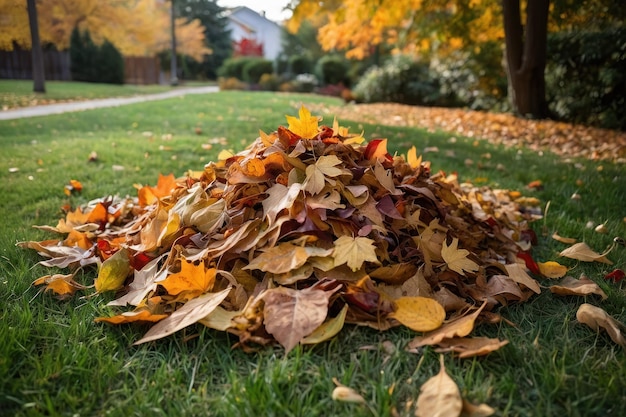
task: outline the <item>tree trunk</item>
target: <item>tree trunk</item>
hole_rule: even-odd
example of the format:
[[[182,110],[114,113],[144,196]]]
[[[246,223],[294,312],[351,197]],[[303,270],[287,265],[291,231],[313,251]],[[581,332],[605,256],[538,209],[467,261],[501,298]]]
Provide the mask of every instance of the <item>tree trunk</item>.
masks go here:
[[[36,4],[36,0],[27,0],[27,6],[30,30],[31,34],[32,67],[33,79],[34,83],[33,92],[45,93],[45,83],[43,61],[43,55],[39,35],[37,13]]]
[[[174,0],[171,0],[171,8],[170,12],[171,26],[171,64],[170,68],[171,72],[171,78],[170,82],[171,86],[177,86],[178,82],[177,71],[178,73],[177,64],[176,37],[175,18],[175,7]]]
[[[549,6],[549,0],[527,0],[526,15],[526,28],[521,23],[520,0],[502,0],[502,4],[504,20],[507,72],[512,105],[515,112],[526,117],[543,118],[548,117],[548,108],[545,96],[545,81],[544,74],[546,62],[547,38],[547,25]]]

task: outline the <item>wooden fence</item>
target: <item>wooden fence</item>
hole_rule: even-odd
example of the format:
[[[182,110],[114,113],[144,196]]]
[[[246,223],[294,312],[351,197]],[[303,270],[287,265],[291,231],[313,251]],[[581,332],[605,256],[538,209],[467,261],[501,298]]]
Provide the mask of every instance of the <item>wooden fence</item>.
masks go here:
[[[125,84],[159,84],[164,77],[161,74],[159,57],[147,57],[129,56],[124,58],[125,78]],[[13,51],[0,51],[0,79],[32,79],[32,56],[31,51],[27,50],[14,49]],[[70,60],[69,51],[43,51],[44,71],[45,80],[71,81]]]

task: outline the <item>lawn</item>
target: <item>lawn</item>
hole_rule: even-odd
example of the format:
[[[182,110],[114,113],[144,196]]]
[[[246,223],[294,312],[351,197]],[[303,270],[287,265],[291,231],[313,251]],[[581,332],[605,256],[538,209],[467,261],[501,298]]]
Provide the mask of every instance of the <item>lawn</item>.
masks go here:
[[[285,123],[284,114],[295,115],[300,104],[341,105],[339,100],[318,96],[269,93],[223,92],[69,114],[0,122],[0,177],[3,198],[0,202],[0,367],[0,415],[79,415],[146,416],[157,415],[370,416],[407,415],[407,404],[416,399],[421,385],[439,371],[438,354],[428,347],[418,355],[403,350],[416,333],[401,327],[385,332],[347,325],[337,337],[322,345],[295,348],[286,358],[281,348],[265,348],[252,355],[231,347],[237,338],[195,325],[162,340],[135,347],[131,345],[147,330],[139,326],[113,327],[92,321],[107,312],[107,297],[77,298],[61,302],[31,286],[33,279],[51,272],[38,265],[37,253],[17,248],[15,242],[51,238],[51,234],[35,229],[31,225],[56,225],[64,203],[79,204],[110,194],[135,194],[134,184],[155,184],[159,173],[181,175],[214,159],[222,149],[241,150],[258,135],[259,128],[268,133]],[[583,241],[600,253],[618,237],[626,237],[626,175],[622,165],[576,160],[566,161],[548,152],[539,154],[520,149],[505,149],[472,139],[408,128],[378,126],[340,121],[354,132],[364,131],[367,139],[388,137],[391,152],[405,153],[414,144],[435,171],[457,172],[462,181],[517,190],[551,205],[544,219],[533,224],[540,241],[533,253],[538,261],[556,260],[568,266],[573,277],[586,274],[608,294],[608,299],[554,296],[546,289],[526,303],[503,307],[498,311],[515,326],[505,323],[479,325],[473,334],[510,340],[508,345],[485,357],[462,360],[446,354],[445,366],[467,400],[491,405],[499,416],[595,416],[622,415],[626,401],[626,354],[604,334],[597,334],[575,320],[576,309],[583,301],[598,305],[622,322],[626,322],[625,284],[606,281],[603,276],[615,268],[626,267],[626,248],[618,245],[608,256],[615,265],[583,263],[556,257],[566,246],[549,237],[554,232]],[[332,401],[333,378],[357,390],[368,401],[368,406]],[[84,190],[69,202],[62,189],[72,178],[81,181]],[[609,232],[601,235],[586,225],[604,223]],[[543,188],[526,189],[527,183],[540,180]],[[332,115],[325,115],[324,123],[332,124]],[[88,161],[91,152],[97,153],[96,161]],[[546,288],[552,282],[539,280]]]

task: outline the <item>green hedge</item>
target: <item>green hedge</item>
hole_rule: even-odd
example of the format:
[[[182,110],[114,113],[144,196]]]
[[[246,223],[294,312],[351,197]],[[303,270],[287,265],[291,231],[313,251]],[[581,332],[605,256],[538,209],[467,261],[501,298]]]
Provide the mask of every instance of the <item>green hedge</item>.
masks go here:
[[[563,32],[550,35],[548,42],[548,64],[546,70],[546,90],[550,109],[558,118],[571,122],[613,129],[626,130],[626,27],[617,27],[598,32]]]
[[[124,58],[111,42],[105,40],[101,46],[96,45],[92,40],[89,31],[81,33],[76,27],[71,34],[70,43],[70,69],[73,81],[80,81],[101,83],[120,84],[124,84]]]

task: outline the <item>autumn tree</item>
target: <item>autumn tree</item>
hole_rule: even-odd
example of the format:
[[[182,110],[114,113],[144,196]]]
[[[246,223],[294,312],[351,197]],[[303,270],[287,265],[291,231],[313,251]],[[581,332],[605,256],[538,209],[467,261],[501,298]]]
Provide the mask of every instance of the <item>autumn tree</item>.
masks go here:
[[[39,28],[37,12],[36,1],[34,0],[27,0],[29,23],[32,45],[32,62],[33,72],[32,70],[34,84],[33,88],[34,92],[45,93],[45,83],[43,63],[43,56],[39,34]]]

